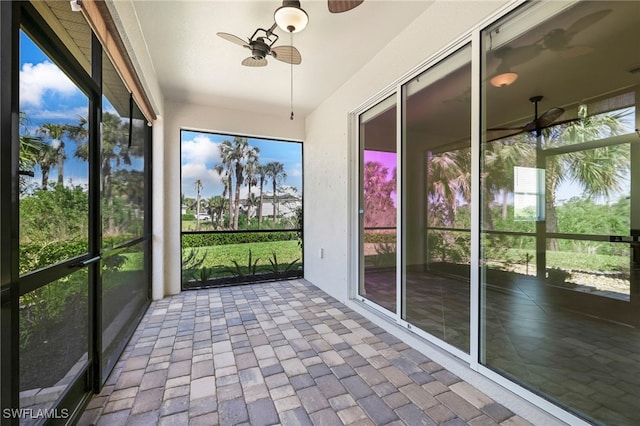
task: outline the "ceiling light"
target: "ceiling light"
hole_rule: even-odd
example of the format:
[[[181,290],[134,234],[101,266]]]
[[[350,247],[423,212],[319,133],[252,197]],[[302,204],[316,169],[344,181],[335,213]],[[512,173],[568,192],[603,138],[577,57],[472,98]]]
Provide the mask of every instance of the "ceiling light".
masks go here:
[[[498,74],[491,78],[490,81],[491,84],[496,87],[503,87],[508,86],[515,82],[518,77],[518,74],[514,72],[505,72]]]
[[[277,23],[278,27],[285,31],[292,32],[298,32],[304,29],[308,23],[309,19],[307,14],[300,6],[300,2],[296,0],[284,0],[282,6],[276,10],[274,14],[275,22]]]
[[[71,10],[75,12],[78,12],[82,10],[81,0],[71,0],[70,2]]]

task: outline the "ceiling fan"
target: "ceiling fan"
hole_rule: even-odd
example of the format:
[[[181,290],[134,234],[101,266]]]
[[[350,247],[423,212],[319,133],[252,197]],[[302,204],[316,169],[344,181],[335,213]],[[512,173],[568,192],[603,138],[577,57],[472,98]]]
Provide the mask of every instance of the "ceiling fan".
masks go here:
[[[328,8],[330,12],[335,13],[340,13],[348,11],[362,4],[364,0],[328,0]]]
[[[511,68],[527,62],[538,56],[542,51],[547,50],[557,53],[564,58],[570,58],[588,54],[594,49],[590,46],[576,45],[571,45],[570,43],[574,36],[600,20],[610,13],[612,9],[604,9],[599,11],[588,14],[577,20],[566,29],[562,28],[555,28],[549,31],[534,43],[527,45],[514,47],[507,45],[497,48],[493,52],[493,56],[501,60],[496,70],[496,75],[500,75],[506,73],[512,73]]]
[[[534,104],[534,119],[523,126],[509,127],[497,127],[486,129],[490,132],[499,132],[497,134],[503,133],[498,137],[487,137],[489,141],[511,137],[526,132],[535,132],[537,137],[542,130],[553,125],[558,125],[578,120],[579,119],[571,119],[560,121],[555,121],[562,116],[565,111],[564,108],[554,107],[546,111],[538,117],[538,104],[543,98],[543,96],[533,96],[528,100]],[[510,132],[505,135],[504,132]]]
[[[572,38],[578,33],[599,21],[610,13],[612,9],[604,9],[585,16],[579,19],[569,26],[566,30],[562,28],[557,28],[553,29],[543,36],[540,41],[543,47],[551,51],[559,53],[562,57],[569,58],[583,55],[591,52],[593,48],[589,46],[570,45]]]
[[[274,23],[268,30],[259,27],[247,41],[241,38],[231,34],[223,32],[218,32],[217,35],[226,40],[251,50],[251,55],[243,60],[240,64],[250,67],[262,67],[268,64],[266,57],[270,55],[275,59],[289,64],[296,65],[300,64],[302,59],[299,51],[293,46],[287,45],[273,47],[279,37],[273,32],[278,25]]]

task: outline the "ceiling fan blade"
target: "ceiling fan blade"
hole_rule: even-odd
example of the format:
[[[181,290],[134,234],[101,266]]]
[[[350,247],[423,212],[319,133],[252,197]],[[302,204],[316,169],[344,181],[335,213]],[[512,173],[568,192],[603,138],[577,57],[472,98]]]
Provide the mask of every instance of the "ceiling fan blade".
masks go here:
[[[504,64],[509,67],[520,65],[536,57],[543,50],[541,46],[537,44],[533,44],[516,47],[505,46],[498,49],[494,52],[495,56],[502,59]]]
[[[250,47],[248,41],[246,41],[234,35],[227,33],[222,32],[218,32],[217,35],[226,40],[238,45],[249,48]]]
[[[328,0],[328,8],[331,13],[340,13],[348,11],[360,5],[365,0]]]
[[[583,17],[579,19],[570,26],[567,30],[569,34],[573,35],[581,31],[594,24],[603,18],[611,12],[611,9],[605,9],[600,11],[592,13]]]
[[[525,132],[520,128],[520,130],[515,132],[506,133],[501,129],[487,129],[486,138],[486,142],[492,142],[497,140],[506,139]]]
[[[262,58],[263,59],[257,59],[252,57],[248,57],[243,60],[241,64],[245,66],[252,67],[259,67],[266,66],[268,63],[266,59]]]
[[[301,63],[301,55],[299,51],[293,46],[286,45],[284,46],[278,46],[271,49],[271,55],[276,59],[283,62],[291,64],[297,65]]]
[[[486,130],[491,131],[523,131],[524,127],[523,126],[520,126],[516,127],[497,127],[489,128]]]
[[[525,128],[526,131],[531,131],[547,127],[554,123],[564,112],[564,109],[556,107],[550,109],[544,113],[536,120],[526,125]]]
[[[589,46],[575,45],[577,46],[568,46],[559,52],[559,54],[562,58],[567,59],[575,58],[581,56],[591,53],[594,49]]]

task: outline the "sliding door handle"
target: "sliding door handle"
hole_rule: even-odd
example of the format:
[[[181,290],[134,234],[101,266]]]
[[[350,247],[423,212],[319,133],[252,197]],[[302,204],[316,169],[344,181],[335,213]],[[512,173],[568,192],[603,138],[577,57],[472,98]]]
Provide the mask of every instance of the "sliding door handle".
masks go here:
[[[101,256],[100,255],[80,261],[71,265],[71,267],[78,268],[84,267],[101,260]]]

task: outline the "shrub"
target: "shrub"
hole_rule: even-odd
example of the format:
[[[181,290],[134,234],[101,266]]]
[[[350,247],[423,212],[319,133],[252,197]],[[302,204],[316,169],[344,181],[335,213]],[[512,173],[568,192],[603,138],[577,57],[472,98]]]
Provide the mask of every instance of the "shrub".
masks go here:
[[[281,241],[296,240],[297,236],[295,231],[283,231],[281,232],[267,232],[245,233],[191,233],[182,235],[182,244],[183,248],[201,247],[234,244],[253,243],[258,242]]]

